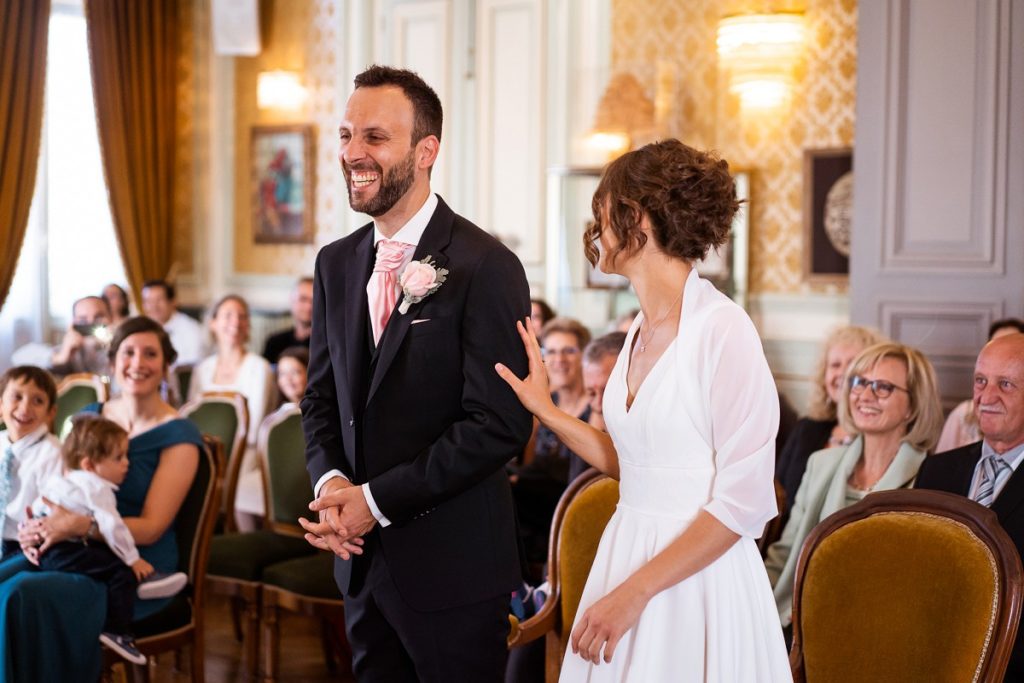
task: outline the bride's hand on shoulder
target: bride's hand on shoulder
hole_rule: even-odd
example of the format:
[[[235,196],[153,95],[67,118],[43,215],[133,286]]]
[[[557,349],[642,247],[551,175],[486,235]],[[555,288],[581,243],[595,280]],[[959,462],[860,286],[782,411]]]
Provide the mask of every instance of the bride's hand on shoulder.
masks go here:
[[[543,415],[549,411],[556,408],[551,400],[547,372],[538,341],[527,318],[525,325],[523,321],[516,321],[517,330],[523,342],[528,361],[528,376],[520,380],[508,367],[501,363],[495,364],[495,369],[499,375],[513,390],[524,407],[543,420]]]
[[[573,652],[590,662],[598,666],[602,661],[611,662],[616,647],[623,635],[636,624],[642,611],[647,603],[647,599],[631,589],[628,584],[623,584],[589,607],[578,620],[571,634],[571,645]]]

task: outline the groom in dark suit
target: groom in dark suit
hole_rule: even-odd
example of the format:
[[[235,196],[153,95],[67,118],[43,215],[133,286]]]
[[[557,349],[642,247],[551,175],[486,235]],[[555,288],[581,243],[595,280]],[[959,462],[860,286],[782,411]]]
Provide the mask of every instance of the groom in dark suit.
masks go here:
[[[916,488],[941,490],[963,495],[990,507],[1020,552],[1024,551],[1024,467],[1020,466],[1024,456],[1024,334],[1016,333],[994,339],[983,348],[977,360],[974,377],[974,406],[984,440],[951,451],[925,458],[916,481]],[[1024,681],[1024,628],[1018,634],[1006,676],[1006,681]]]
[[[514,358],[521,376],[528,365],[513,323],[530,314],[529,291],[520,261],[494,238],[455,213],[430,189],[430,171],[438,153],[442,119],[441,103],[432,89],[412,72],[374,65],[357,77],[340,129],[340,160],[353,210],[371,215],[374,222],[323,248],[316,259],[308,388],[301,405],[307,443],[306,458],[316,497],[310,508],[320,513],[319,523],[304,523],[310,543],[336,553],[335,578],[345,599],[346,627],[354,655],[354,670],[359,681],[500,681],[505,664],[510,592],[521,582],[511,492],[502,465],[522,452],[531,430],[531,418],[492,367],[498,359]]]

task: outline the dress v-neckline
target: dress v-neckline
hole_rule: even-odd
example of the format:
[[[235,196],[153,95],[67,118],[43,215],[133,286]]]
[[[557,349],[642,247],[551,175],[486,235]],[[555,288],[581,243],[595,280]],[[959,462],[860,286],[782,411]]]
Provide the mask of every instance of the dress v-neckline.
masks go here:
[[[623,375],[623,382],[625,390],[625,411],[627,415],[631,413],[638,397],[651,376],[658,370],[664,359],[673,349],[678,340],[683,319],[683,315],[686,305],[687,298],[685,290],[690,278],[696,270],[694,268],[683,283],[683,292],[679,305],[679,319],[676,326],[675,335],[653,364],[647,374],[637,387],[635,392],[631,392],[628,379],[629,373],[632,363],[632,354],[638,339],[643,313],[639,314],[635,323],[635,329],[631,330],[632,336],[628,341],[627,359]]]

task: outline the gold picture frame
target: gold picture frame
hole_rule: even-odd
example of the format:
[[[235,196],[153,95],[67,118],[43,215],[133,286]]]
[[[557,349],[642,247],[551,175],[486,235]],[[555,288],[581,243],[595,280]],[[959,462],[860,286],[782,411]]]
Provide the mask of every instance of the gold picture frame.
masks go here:
[[[314,163],[313,126],[304,124],[254,126],[251,133],[251,184],[253,241],[258,244],[308,244],[314,242]]]

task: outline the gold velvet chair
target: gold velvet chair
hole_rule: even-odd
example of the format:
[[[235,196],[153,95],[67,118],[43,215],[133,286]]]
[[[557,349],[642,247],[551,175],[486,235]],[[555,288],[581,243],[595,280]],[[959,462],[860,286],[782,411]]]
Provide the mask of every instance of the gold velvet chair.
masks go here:
[[[522,646],[543,636],[546,640],[545,667],[545,680],[552,683],[558,680],[561,663],[569,638],[584,586],[593,562],[601,536],[619,501],[618,482],[592,468],[579,475],[569,486],[556,507],[550,535],[547,576],[551,591],[544,604],[536,614],[520,623],[512,619],[512,628],[509,638],[509,647]]]
[[[1019,554],[992,511],[960,496],[937,491],[900,490],[876,493],[822,521],[809,535],[798,558],[793,603],[793,645],[790,658],[795,681],[838,683],[868,681],[928,682],[1002,681],[1018,627],[1022,595],[1022,569]]]
[[[195,424],[202,433],[216,436],[224,445],[227,455],[227,466],[221,486],[223,497],[223,530],[234,531],[236,527],[234,515],[235,496],[248,436],[249,415],[246,398],[238,392],[224,391],[222,392],[204,392],[198,397],[188,402],[179,409],[179,414]]]
[[[69,418],[91,403],[104,402],[109,398],[109,383],[99,375],[88,373],[76,373],[66,377],[60,382],[57,394],[56,411],[53,428],[54,433],[63,438],[70,429]]]

